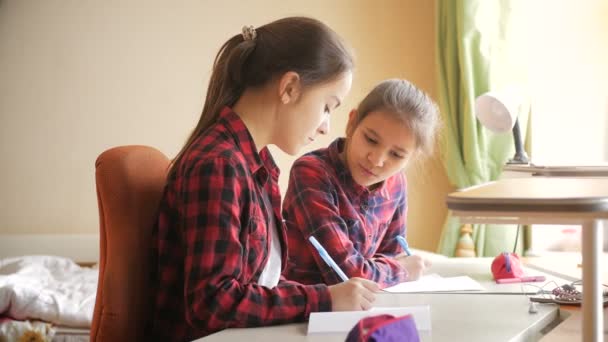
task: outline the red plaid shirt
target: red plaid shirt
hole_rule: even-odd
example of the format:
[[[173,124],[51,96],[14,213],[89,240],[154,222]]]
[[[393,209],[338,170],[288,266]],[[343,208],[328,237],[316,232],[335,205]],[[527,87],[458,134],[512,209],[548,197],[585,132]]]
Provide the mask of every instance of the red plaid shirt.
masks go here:
[[[259,154],[245,125],[231,109],[225,107],[216,123],[194,143],[177,167],[175,175],[168,180],[162,200],[155,232],[155,254],[157,258],[155,306],[151,339],[166,341],[192,340],[226,328],[261,326],[306,320],[311,312],[331,310],[331,299],[327,285],[306,286],[282,279],[276,287],[270,289],[256,283],[268,259],[270,235],[267,228],[269,212],[274,212],[281,241],[283,266],[287,255],[285,230],[280,219],[280,193],[278,187],[279,171],[266,147]],[[265,211],[262,191],[267,191],[273,206],[272,211]]]
[[[283,204],[283,214],[286,221],[289,250],[288,264],[285,276],[289,279],[308,284],[322,283],[335,284],[341,281],[337,274],[321,258],[308,239],[312,235],[320,242],[348,277],[360,277],[372,280],[385,287],[407,280],[407,271],[391,257],[403,252],[395,238],[399,235],[405,236],[406,224],[406,178],[401,172],[385,180],[380,187],[372,191],[355,183],[348,169],[344,164],[339,155],[344,145],[344,139],[337,139],[328,148],[316,150],[298,159],[294,164],[291,170],[288,189]]]

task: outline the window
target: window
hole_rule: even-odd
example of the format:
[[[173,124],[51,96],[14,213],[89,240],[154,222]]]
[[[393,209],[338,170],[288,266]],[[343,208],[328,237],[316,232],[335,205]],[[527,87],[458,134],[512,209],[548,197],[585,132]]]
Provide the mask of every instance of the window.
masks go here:
[[[563,163],[587,163],[608,161],[608,23],[605,19],[608,15],[608,2],[602,1],[575,2],[569,1],[533,1],[525,3],[530,6],[527,19],[531,28],[529,39],[529,72],[532,101],[532,138],[531,154],[533,162],[556,164]]]
[[[530,29],[528,37],[528,65],[532,110],[532,141],[530,154],[532,162],[538,165],[583,164],[608,162],[608,20],[608,1],[575,2],[571,1],[526,1],[525,27]],[[567,251],[580,250],[580,226],[570,226],[548,227],[535,225],[532,231],[532,251],[552,250]],[[604,249],[608,249],[608,227],[604,227]]]

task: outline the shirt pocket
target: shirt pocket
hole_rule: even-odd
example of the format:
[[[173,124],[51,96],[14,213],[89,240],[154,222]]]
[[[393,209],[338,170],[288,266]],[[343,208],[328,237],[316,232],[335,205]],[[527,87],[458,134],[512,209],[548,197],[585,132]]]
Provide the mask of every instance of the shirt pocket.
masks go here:
[[[245,260],[246,264],[245,269],[246,277],[250,280],[255,277],[259,276],[265,265],[265,260],[268,254],[267,237],[267,222],[263,217],[254,215],[249,218],[246,229],[247,235],[244,237],[246,241]]]
[[[248,221],[247,228],[248,238],[253,239],[266,240],[268,232],[268,223],[263,215],[252,215]]]
[[[366,258],[370,258],[374,255],[381,244],[381,240],[384,238],[388,225],[386,222],[380,223],[377,225],[367,225],[358,219],[345,218],[345,221],[348,227],[347,228],[348,235],[354,247],[360,254]]]

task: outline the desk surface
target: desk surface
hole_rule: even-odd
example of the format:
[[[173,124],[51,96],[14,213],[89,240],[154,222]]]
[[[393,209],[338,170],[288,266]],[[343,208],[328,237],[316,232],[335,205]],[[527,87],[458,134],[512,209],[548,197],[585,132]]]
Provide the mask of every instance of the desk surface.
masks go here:
[[[529,340],[566,341],[581,340],[581,313],[578,307],[567,306],[560,308],[552,304],[539,305],[540,315],[528,315],[527,310],[527,302],[524,296],[516,295],[521,286],[515,284],[501,285],[501,291],[515,293],[511,295],[484,294],[380,294],[376,306],[405,306],[430,304],[433,329],[430,334],[421,334],[423,341],[450,341],[455,340],[454,336],[466,337],[466,341],[508,341]],[[306,335],[307,323],[245,329],[229,329],[204,338],[199,341],[225,341],[240,340],[248,338],[256,340],[261,339],[295,341],[344,341],[345,334]],[[429,273],[438,273],[443,276],[454,276],[466,274],[477,280],[487,289],[490,281],[489,268],[492,258],[449,258],[426,252],[426,257],[434,261]],[[571,279],[580,277],[580,270],[577,266],[580,257],[573,253],[558,253],[538,258],[525,258],[524,262],[528,265],[556,275],[561,274]],[[539,333],[545,326],[564,320],[545,335]],[[565,279],[548,276],[547,280],[554,280],[561,284]],[[489,325],[500,324],[493,330],[488,329]]]
[[[463,337],[468,341],[504,341],[537,340],[541,337],[540,330],[559,318],[559,308],[554,305],[539,305],[539,314],[529,314],[527,297],[519,294],[522,288],[520,284],[506,284],[492,287],[491,284],[497,285],[491,280],[490,267],[492,258],[444,258],[431,254],[427,256],[434,262],[428,273],[437,273],[445,277],[466,274],[477,280],[488,290],[511,294],[458,294],[450,293],[416,294],[393,294],[383,293],[378,296],[375,306],[399,306],[430,305],[433,330],[429,333],[421,333],[422,341],[448,341],[461,340],[457,336]],[[307,323],[247,329],[229,329],[207,337],[203,341],[227,341],[248,339],[259,340],[264,339],[286,341],[344,341],[346,334],[327,334],[306,336]],[[552,278],[560,283],[567,282]]]
[[[522,259],[525,265],[533,269],[536,269],[572,281],[582,279],[582,258],[580,252],[545,252],[539,257],[526,257]],[[605,286],[608,286],[608,267],[601,270],[602,273],[600,279]],[[602,253],[602,265],[608,265],[608,253]]]
[[[534,178],[525,178],[505,179],[465,189],[449,194],[447,198],[447,205],[449,209],[457,211],[471,211],[536,212],[558,211],[562,213],[593,213],[595,217],[608,217],[608,178],[569,178],[538,177]]]
[[[505,179],[465,189],[448,195],[447,207],[452,210],[454,215],[461,218],[461,222],[478,223],[515,223],[578,224],[582,225],[583,277],[583,306],[585,318],[582,322],[584,340],[603,341],[603,335],[603,315],[601,285],[599,278],[601,266],[601,220],[608,220],[608,177],[598,178],[576,178],[539,177],[535,178],[525,178]]]
[[[559,317],[559,308],[554,305],[547,305],[539,306],[539,311],[535,314],[528,313],[528,302],[525,296],[496,295],[437,294],[380,294],[375,305],[396,307],[400,306],[431,305],[431,319],[432,329],[430,333],[420,332],[421,340],[434,342],[464,340],[471,342],[504,341],[524,341],[537,340],[541,337],[540,331]],[[197,341],[234,341],[247,339],[257,341],[269,340],[276,341],[344,341],[346,334],[330,334],[306,335],[307,327],[307,323],[258,328],[242,329],[227,329]]]
[[[536,268],[522,267],[526,276],[545,276],[545,281],[540,282],[502,284],[497,284],[493,278],[491,271],[491,264],[494,258],[489,257],[485,258],[451,258],[435,260],[427,273],[436,273],[444,277],[450,277],[466,275],[480,283],[484,290],[480,292],[466,292],[469,294],[508,294],[517,295],[525,293],[532,295],[536,295],[540,289],[551,290],[556,287],[565,284],[570,284],[572,280],[561,277],[555,273],[547,272]]]

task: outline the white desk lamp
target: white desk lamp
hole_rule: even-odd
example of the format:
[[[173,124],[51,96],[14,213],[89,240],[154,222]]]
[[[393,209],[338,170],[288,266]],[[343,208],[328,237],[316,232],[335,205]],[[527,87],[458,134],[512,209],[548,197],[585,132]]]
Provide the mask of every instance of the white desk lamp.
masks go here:
[[[494,132],[499,133],[504,133],[512,129],[515,147],[515,156],[507,162],[507,165],[529,165],[529,160],[527,155],[523,148],[520,130],[517,116],[519,107],[522,102],[520,94],[517,90],[510,88],[500,92],[487,92],[477,97],[475,104],[475,112],[476,116],[482,125]],[[492,272],[494,277],[497,281],[501,277],[517,279],[521,278],[521,274],[519,275],[513,272],[502,275],[502,271],[507,270],[511,270],[511,258],[519,263],[519,258],[516,253],[516,248],[520,232],[520,226],[518,224],[515,239],[515,241],[512,253],[504,252],[495,257],[492,263]]]
[[[523,147],[518,119],[517,117],[519,106],[522,102],[521,97],[515,90],[507,90],[502,92],[487,92],[477,97],[475,104],[475,113],[478,119],[482,124],[493,132],[502,133],[512,130],[515,147],[515,156],[506,163],[508,164],[529,164],[529,159]]]

